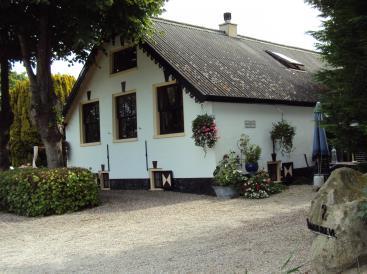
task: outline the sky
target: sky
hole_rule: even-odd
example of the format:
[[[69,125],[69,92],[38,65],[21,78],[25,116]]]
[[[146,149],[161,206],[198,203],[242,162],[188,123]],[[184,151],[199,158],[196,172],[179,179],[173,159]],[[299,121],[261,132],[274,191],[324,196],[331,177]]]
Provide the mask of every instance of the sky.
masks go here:
[[[172,20],[215,29],[218,29],[218,25],[224,22],[223,12],[232,12],[232,23],[238,24],[238,33],[242,35],[287,45],[290,45],[313,50],[316,41],[306,32],[319,29],[321,24],[321,20],[318,16],[319,12],[303,2],[305,0],[198,0],[169,0],[165,6],[165,12],[159,17]],[[56,61],[52,67],[52,73],[70,74],[77,77],[82,67],[81,63],[70,67],[66,62]],[[24,72],[25,70],[22,64],[16,63],[14,69],[18,72]]]

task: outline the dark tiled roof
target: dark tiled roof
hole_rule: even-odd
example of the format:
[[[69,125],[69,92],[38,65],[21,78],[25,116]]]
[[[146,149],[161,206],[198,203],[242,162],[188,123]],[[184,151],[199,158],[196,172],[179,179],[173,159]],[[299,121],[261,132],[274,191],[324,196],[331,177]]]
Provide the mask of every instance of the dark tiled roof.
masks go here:
[[[177,72],[191,84],[202,96],[205,100],[244,101],[263,101],[302,104],[312,104],[317,101],[319,88],[313,80],[313,73],[321,68],[320,56],[316,52],[277,44],[242,36],[235,38],[228,37],[223,32],[156,18],[154,22],[156,32],[151,39],[147,41],[148,45],[169,64]],[[306,71],[289,70],[264,51],[269,50],[283,54],[304,64]]]
[[[319,54],[312,51],[273,43],[243,36],[235,38],[228,37],[224,32],[171,21],[163,19],[154,18],[153,22],[156,30],[155,34],[145,43],[140,45],[146,52],[187,88],[191,95],[199,101],[209,100],[214,101],[274,103],[296,105],[312,105],[317,101],[320,88],[313,80],[313,73],[317,72],[322,66]],[[67,101],[64,111],[64,116],[68,112],[90,67],[93,62],[98,50],[94,49],[88,59]],[[267,53],[265,50],[281,53],[304,64],[306,71],[297,71],[286,68]]]

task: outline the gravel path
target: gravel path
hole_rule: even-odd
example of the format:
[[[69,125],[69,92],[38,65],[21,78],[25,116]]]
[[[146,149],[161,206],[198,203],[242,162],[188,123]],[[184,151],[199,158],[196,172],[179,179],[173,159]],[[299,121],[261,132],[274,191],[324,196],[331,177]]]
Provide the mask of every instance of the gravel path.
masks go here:
[[[312,236],[305,226],[305,220],[310,201],[314,195],[310,186],[293,186],[284,192],[264,200],[247,200],[243,199],[221,200],[213,197],[167,192],[127,191],[113,191],[103,193],[103,204],[99,207],[72,214],[39,218],[28,218],[0,213],[0,273],[165,273],[243,273],[247,270],[251,273],[279,273],[280,267],[292,252],[296,251],[292,265],[304,264],[303,271],[309,270],[308,259]]]

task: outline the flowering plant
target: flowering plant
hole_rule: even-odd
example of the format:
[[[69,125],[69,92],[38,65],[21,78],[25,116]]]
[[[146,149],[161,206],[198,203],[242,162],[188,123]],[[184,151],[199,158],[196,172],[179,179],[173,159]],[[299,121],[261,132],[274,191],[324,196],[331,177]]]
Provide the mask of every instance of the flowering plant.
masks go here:
[[[242,186],[242,193],[245,198],[256,199],[268,198],[271,195],[277,193],[282,192],[284,188],[282,184],[275,183],[271,180],[268,173],[263,170],[261,171],[260,171],[255,175],[251,177],[247,177],[244,182]]]
[[[214,185],[225,186],[240,185],[243,181],[244,180],[244,176],[241,169],[240,168],[240,160],[238,155],[233,151],[232,151],[228,154],[224,155],[222,160],[220,161],[213,174],[214,176]]]
[[[217,129],[215,121],[213,116],[206,114],[202,115],[199,115],[193,120],[192,125],[193,136],[192,137],[195,141],[195,145],[203,148],[204,152],[206,152],[207,148],[212,148],[215,144],[218,139],[217,133]]]

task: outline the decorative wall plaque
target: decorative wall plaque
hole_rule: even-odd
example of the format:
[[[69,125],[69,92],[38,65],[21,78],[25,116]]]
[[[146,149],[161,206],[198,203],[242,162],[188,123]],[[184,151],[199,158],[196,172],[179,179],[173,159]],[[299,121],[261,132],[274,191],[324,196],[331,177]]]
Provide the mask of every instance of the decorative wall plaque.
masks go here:
[[[254,120],[245,120],[245,128],[256,128],[256,121]]]

